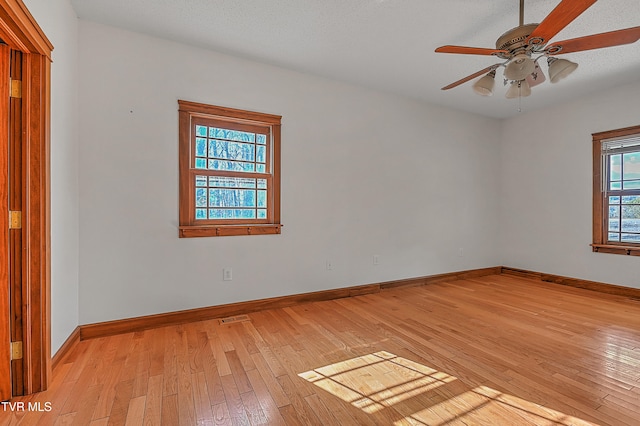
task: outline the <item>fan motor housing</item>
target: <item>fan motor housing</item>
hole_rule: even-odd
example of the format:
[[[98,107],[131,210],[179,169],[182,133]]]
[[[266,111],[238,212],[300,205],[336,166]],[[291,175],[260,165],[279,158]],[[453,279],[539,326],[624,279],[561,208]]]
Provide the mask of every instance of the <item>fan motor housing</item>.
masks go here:
[[[518,26],[509,30],[499,37],[496,42],[496,49],[505,50],[509,51],[512,55],[517,50],[524,48],[526,49],[527,44],[526,41],[530,34],[537,28],[539,24],[535,23]]]

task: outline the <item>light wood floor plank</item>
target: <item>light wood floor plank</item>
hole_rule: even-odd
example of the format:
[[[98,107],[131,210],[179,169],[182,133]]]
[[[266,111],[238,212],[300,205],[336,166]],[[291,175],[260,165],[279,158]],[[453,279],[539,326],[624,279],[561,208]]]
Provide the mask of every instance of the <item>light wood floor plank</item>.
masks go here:
[[[143,420],[143,425],[148,426],[158,425],[161,423],[162,405],[162,383],[163,377],[160,375],[156,375],[149,378],[148,382],[148,386],[146,394],[145,408]]]
[[[255,371],[257,371],[269,390],[271,396],[278,407],[283,407],[290,404],[290,401],[282,389],[279,382],[275,379],[285,373],[276,376],[270,368],[264,358],[258,354],[254,354],[252,357],[257,367]],[[252,383],[252,386],[255,386],[255,379]]]
[[[174,395],[163,396],[162,400],[162,404],[161,425],[165,426],[172,426],[179,425],[180,423],[178,405],[178,398],[177,394],[172,394]]]
[[[226,403],[223,403],[212,406],[214,417],[214,425],[219,426],[231,426],[232,424],[231,416],[228,410]]]
[[[188,347],[186,332],[181,325],[178,329],[179,341],[179,345],[177,349],[177,373],[178,397],[177,401],[178,405],[179,425],[192,425],[196,423],[196,414],[194,393],[192,379],[192,373],[191,354],[192,348]]]
[[[121,425],[125,423],[132,395],[134,378],[130,378],[129,380],[123,381],[116,385],[116,392],[114,401],[110,412],[108,425]]]
[[[146,396],[141,396],[133,398],[130,402],[125,423],[125,426],[139,426],[143,424],[144,414],[145,408]]]
[[[266,424],[273,425],[285,425],[284,421],[278,409],[278,406],[273,398],[271,388],[267,387],[258,370],[254,369],[247,372],[247,375],[250,381],[258,402],[266,418],[267,422]]]
[[[254,392],[253,391],[249,391],[240,395],[243,404],[251,425],[268,425],[269,423],[267,417],[264,412]]]
[[[232,424],[245,426],[250,424],[249,419],[245,410],[244,405],[233,377],[232,375],[221,376],[221,379],[226,401],[226,407],[231,418]]]

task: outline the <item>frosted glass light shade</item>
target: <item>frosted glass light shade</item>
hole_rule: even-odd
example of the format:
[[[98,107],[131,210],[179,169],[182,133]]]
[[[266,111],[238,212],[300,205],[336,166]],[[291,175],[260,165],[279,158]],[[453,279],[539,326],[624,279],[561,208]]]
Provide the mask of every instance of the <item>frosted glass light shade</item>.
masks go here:
[[[528,56],[524,54],[519,54],[512,58],[506,66],[504,73],[505,77],[509,80],[520,81],[524,79],[535,70],[535,64],[533,59]]]
[[[510,86],[505,96],[508,99],[512,99],[522,97],[526,97],[531,95],[531,88],[526,80],[522,80],[520,81],[513,81]]]
[[[578,64],[565,59],[561,59],[550,57],[548,58],[549,74],[549,78],[551,83],[555,83],[559,81],[572,73],[578,66]]]
[[[530,74],[526,77],[526,80],[530,87],[532,88],[544,82],[546,79],[545,75],[542,70],[539,66],[537,62],[536,61],[534,72]]]
[[[495,83],[495,76],[496,72],[493,70],[478,80],[473,86],[473,90],[478,94],[482,96],[493,96],[493,90]]]

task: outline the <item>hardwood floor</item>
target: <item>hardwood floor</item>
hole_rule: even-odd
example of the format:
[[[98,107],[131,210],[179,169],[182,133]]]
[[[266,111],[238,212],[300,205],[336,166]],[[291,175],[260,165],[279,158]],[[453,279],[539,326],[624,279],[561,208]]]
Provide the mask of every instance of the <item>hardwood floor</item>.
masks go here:
[[[640,301],[507,275],[492,276],[390,290],[374,294],[251,313],[248,321],[220,325],[218,319],[82,341],[66,362],[55,369],[52,387],[46,392],[12,400],[12,404],[24,402],[24,411],[0,410],[0,425],[326,425],[530,425],[629,425],[640,424]]]

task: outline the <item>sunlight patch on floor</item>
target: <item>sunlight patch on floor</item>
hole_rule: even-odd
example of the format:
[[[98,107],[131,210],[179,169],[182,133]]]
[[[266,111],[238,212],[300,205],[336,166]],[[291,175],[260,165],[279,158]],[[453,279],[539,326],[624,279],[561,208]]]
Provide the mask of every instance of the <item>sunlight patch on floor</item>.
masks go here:
[[[380,351],[299,373],[300,377],[369,414],[375,414],[388,409],[387,418],[397,418],[393,425],[443,425],[463,418],[472,422],[485,423],[490,420],[495,424],[543,424],[594,425],[580,419],[508,394],[503,393],[486,386],[471,388],[454,376],[385,351]]]
[[[299,374],[299,376],[346,401],[368,413],[373,413],[412,397],[423,394],[428,391],[456,379],[448,375],[386,352],[379,352],[344,361]]]

